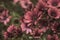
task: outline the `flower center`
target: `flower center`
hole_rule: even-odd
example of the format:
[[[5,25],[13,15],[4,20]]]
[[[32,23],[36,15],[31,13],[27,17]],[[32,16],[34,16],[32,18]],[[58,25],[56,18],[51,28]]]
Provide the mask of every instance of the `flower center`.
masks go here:
[[[52,2],[53,7],[54,6],[57,6],[58,4],[58,2]]]
[[[56,12],[53,12],[52,10],[51,15],[52,16],[56,17],[57,16]]]

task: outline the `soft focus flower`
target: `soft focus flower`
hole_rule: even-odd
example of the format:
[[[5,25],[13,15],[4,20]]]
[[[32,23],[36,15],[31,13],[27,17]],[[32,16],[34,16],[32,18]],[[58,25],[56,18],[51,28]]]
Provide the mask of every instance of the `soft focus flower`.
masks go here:
[[[9,22],[12,17],[10,16],[4,21],[4,25],[5,25]]]
[[[7,31],[3,33],[4,39],[5,40],[6,39],[7,40],[9,38],[20,36],[23,34],[21,28],[17,28],[16,26],[12,24],[13,25],[10,25],[7,29]]]
[[[54,23],[52,27],[50,28],[54,31],[52,32],[59,34],[60,32],[60,26],[59,28],[60,24],[60,23]]]
[[[43,0],[38,0],[38,2],[36,6],[36,7],[39,11],[43,11],[46,10],[47,4],[42,1]]]
[[[26,26],[23,22],[21,25],[22,32],[26,31],[26,27],[25,29]]]
[[[7,28],[7,32],[12,33],[16,31],[17,29],[17,27],[12,24],[13,25],[11,25]]]
[[[28,10],[32,10],[33,6],[32,2],[29,0],[20,0],[20,4],[23,9],[25,9],[25,11]]]
[[[14,37],[14,34],[12,34],[6,31],[6,32],[3,33],[4,40],[8,40],[8,38],[10,38]],[[15,36],[16,36],[16,35],[15,34]]]
[[[59,39],[58,35],[54,34],[53,35],[49,35],[47,36],[47,40],[59,40]]]
[[[32,30],[28,28],[26,28],[26,34],[30,34],[28,33],[32,34]]]
[[[18,1],[21,6],[25,11],[30,10],[32,10],[33,6],[32,2],[29,0],[13,0],[13,1],[15,5]]]
[[[4,23],[4,25],[8,25],[7,24],[10,20],[12,18],[9,14],[9,11],[3,7],[0,7],[0,22]]]
[[[57,7],[59,3],[59,0],[50,0],[47,2],[49,7]]]
[[[9,39],[8,38],[8,33],[6,32],[3,33],[4,39],[5,40]]]
[[[38,22],[41,21],[42,13],[42,12],[35,13],[34,11],[27,11],[25,14],[23,20],[22,18],[23,22],[22,20],[21,25],[22,31],[26,31],[26,34],[30,33],[32,36],[33,34],[36,35],[34,33],[37,33],[33,31],[36,31],[34,29],[38,28],[38,32],[40,33],[36,34],[38,35],[39,34],[40,36],[42,32],[43,33],[46,32],[48,24],[46,23],[48,22],[43,20],[42,22]],[[37,36],[37,37],[38,37],[39,36]]]
[[[58,19],[60,17],[60,13],[58,9],[54,7],[50,8],[48,10],[48,15],[53,18]]]

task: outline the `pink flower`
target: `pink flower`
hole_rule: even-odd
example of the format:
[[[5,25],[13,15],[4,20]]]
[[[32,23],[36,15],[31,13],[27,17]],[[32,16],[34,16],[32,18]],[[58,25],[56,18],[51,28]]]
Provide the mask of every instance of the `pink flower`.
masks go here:
[[[26,27],[25,29],[26,26],[23,22],[21,25],[22,32],[26,31]]]
[[[3,33],[4,39],[8,40],[7,39],[9,38],[16,37],[20,35],[21,37],[22,33],[21,28],[18,28],[12,24],[13,25],[10,25],[7,29],[7,31]]]
[[[53,37],[56,39],[54,40],[59,40],[59,38],[57,34],[53,34]]]
[[[50,35],[48,35],[47,38],[47,40],[53,40],[51,38],[53,37]]]
[[[8,38],[8,33],[6,32],[3,33],[4,39],[5,40],[9,39]]]
[[[41,0],[38,0],[38,2],[36,6],[36,8],[40,11],[46,10],[47,4]]]
[[[7,28],[7,32],[12,33],[14,33],[17,29],[17,27],[12,24],[13,25],[11,25]]]
[[[28,28],[26,28],[26,34],[30,34],[28,33],[32,34],[32,30]]]
[[[12,17],[10,16],[4,21],[4,25],[8,25],[6,24],[9,22]]]
[[[59,19],[58,18],[60,17],[60,13],[58,9],[54,7],[50,8],[49,7],[48,14],[51,18]]]
[[[29,0],[20,0],[19,4],[20,4],[23,9],[25,9],[25,11],[28,10],[32,10],[33,6],[32,2]]]
[[[54,34],[53,35],[49,35],[47,36],[47,40],[59,40],[59,39],[58,35]]]
[[[24,15],[24,18],[26,19],[23,19],[25,23],[29,23],[34,21],[35,22],[39,21],[41,18],[42,12],[36,13],[29,11]]]
[[[50,0],[46,3],[48,3],[49,7],[57,7],[59,3],[59,0]]]
[[[23,21],[21,22],[21,28],[22,28],[22,31],[26,31],[26,34],[30,33],[31,35],[33,35],[33,31],[34,31],[34,29],[38,28],[39,30],[38,30],[39,33],[36,35],[46,32],[48,24],[46,25],[45,24],[47,21],[42,21],[41,23],[39,21],[41,21],[41,17],[42,17],[42,12],[35,13],[34,10],[33,11],[28,11],[25,13],[24,18],[22,19]],[[36,33],[35,31],[34,33]],[[44,25],[44,26],[43,25]],[[39,28],[40,28],[40,29]],[[35,35],[35,34],[34,34]]]
[[[0,14],[1,12],[0,17],[0,22],[4,23],[4,25],[8,25],[6,24],[10,21],[11,17],[9,14],[9,11],[6,9],[2,7],[0,10],[1,10]]]

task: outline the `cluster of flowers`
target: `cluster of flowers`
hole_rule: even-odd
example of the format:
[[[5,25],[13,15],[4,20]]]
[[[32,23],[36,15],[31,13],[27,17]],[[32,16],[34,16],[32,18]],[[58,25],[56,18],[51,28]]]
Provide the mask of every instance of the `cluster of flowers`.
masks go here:
[[[23,33],[25,30],[26,34],[29,34],[36,38],[38,38],[43,35],[43,34],[47,32],[47,30],[51,30],[52,32],[53,33],[48,33],[47,40],[59,40],[59,39],[58,35],[60,31],[60,22],[55,20],[59,20],[60,18],[60,0],[38,0],[37,4],[34,6],[34,4],[32,4],[32,2],[30,0],[25,2],[25,0],[23,4],[23,1],[24,0],[20,1],[20,3],[22,7],[23,8],[24,8],[26,12],[25,13],[22,19],[21,20],[21,26]]]
[[[22,30],[22,33],[25,32],[26,34],[29,34],[35,38],[40,38],[45,33],[49,30],[52,31],[51,33],[48,33],[48,35],[47,35],[47,40],[59,40],[58,34],[60,34],[60,21],[57,21],[57,20],[60,20],[60,0],[38,0],[37,4],[35,5],[30,0],[14,0],[14,3],[17,3],[18,1],[22,8],[25,10],[25,12],[20,21],[21,24],[20,24],[20,28],[15,27],[13,24],[11,25],[7,28],[7,32],[4,32],[4,38],[7,39],[8,37],[11,37],[15,35],[15,36],[21,33]],[[4,11],[0,11],[2,13],[1,15],[5,15],[5,16],[2,16],[0,17],[1,18],[1,22],[3,21],[5,25],[7,22],[11,18],[10,16],[6,19],[6,17],[5,16],[8,16],[8,11],[7,10],[4,10]],[[3,18],[4,20],[2,20]],[[6,20],[8,20],[6,21]],[[6,19],[6,20],[5,19]]]
[[[16,27],[13,23],[12,25],[10,25],[7,29],[7,31],[3,33],[4,39],[4,40],[8,40],[8,38],[16,37],[20,35],[21,37],[22,34],[21,29]]]

